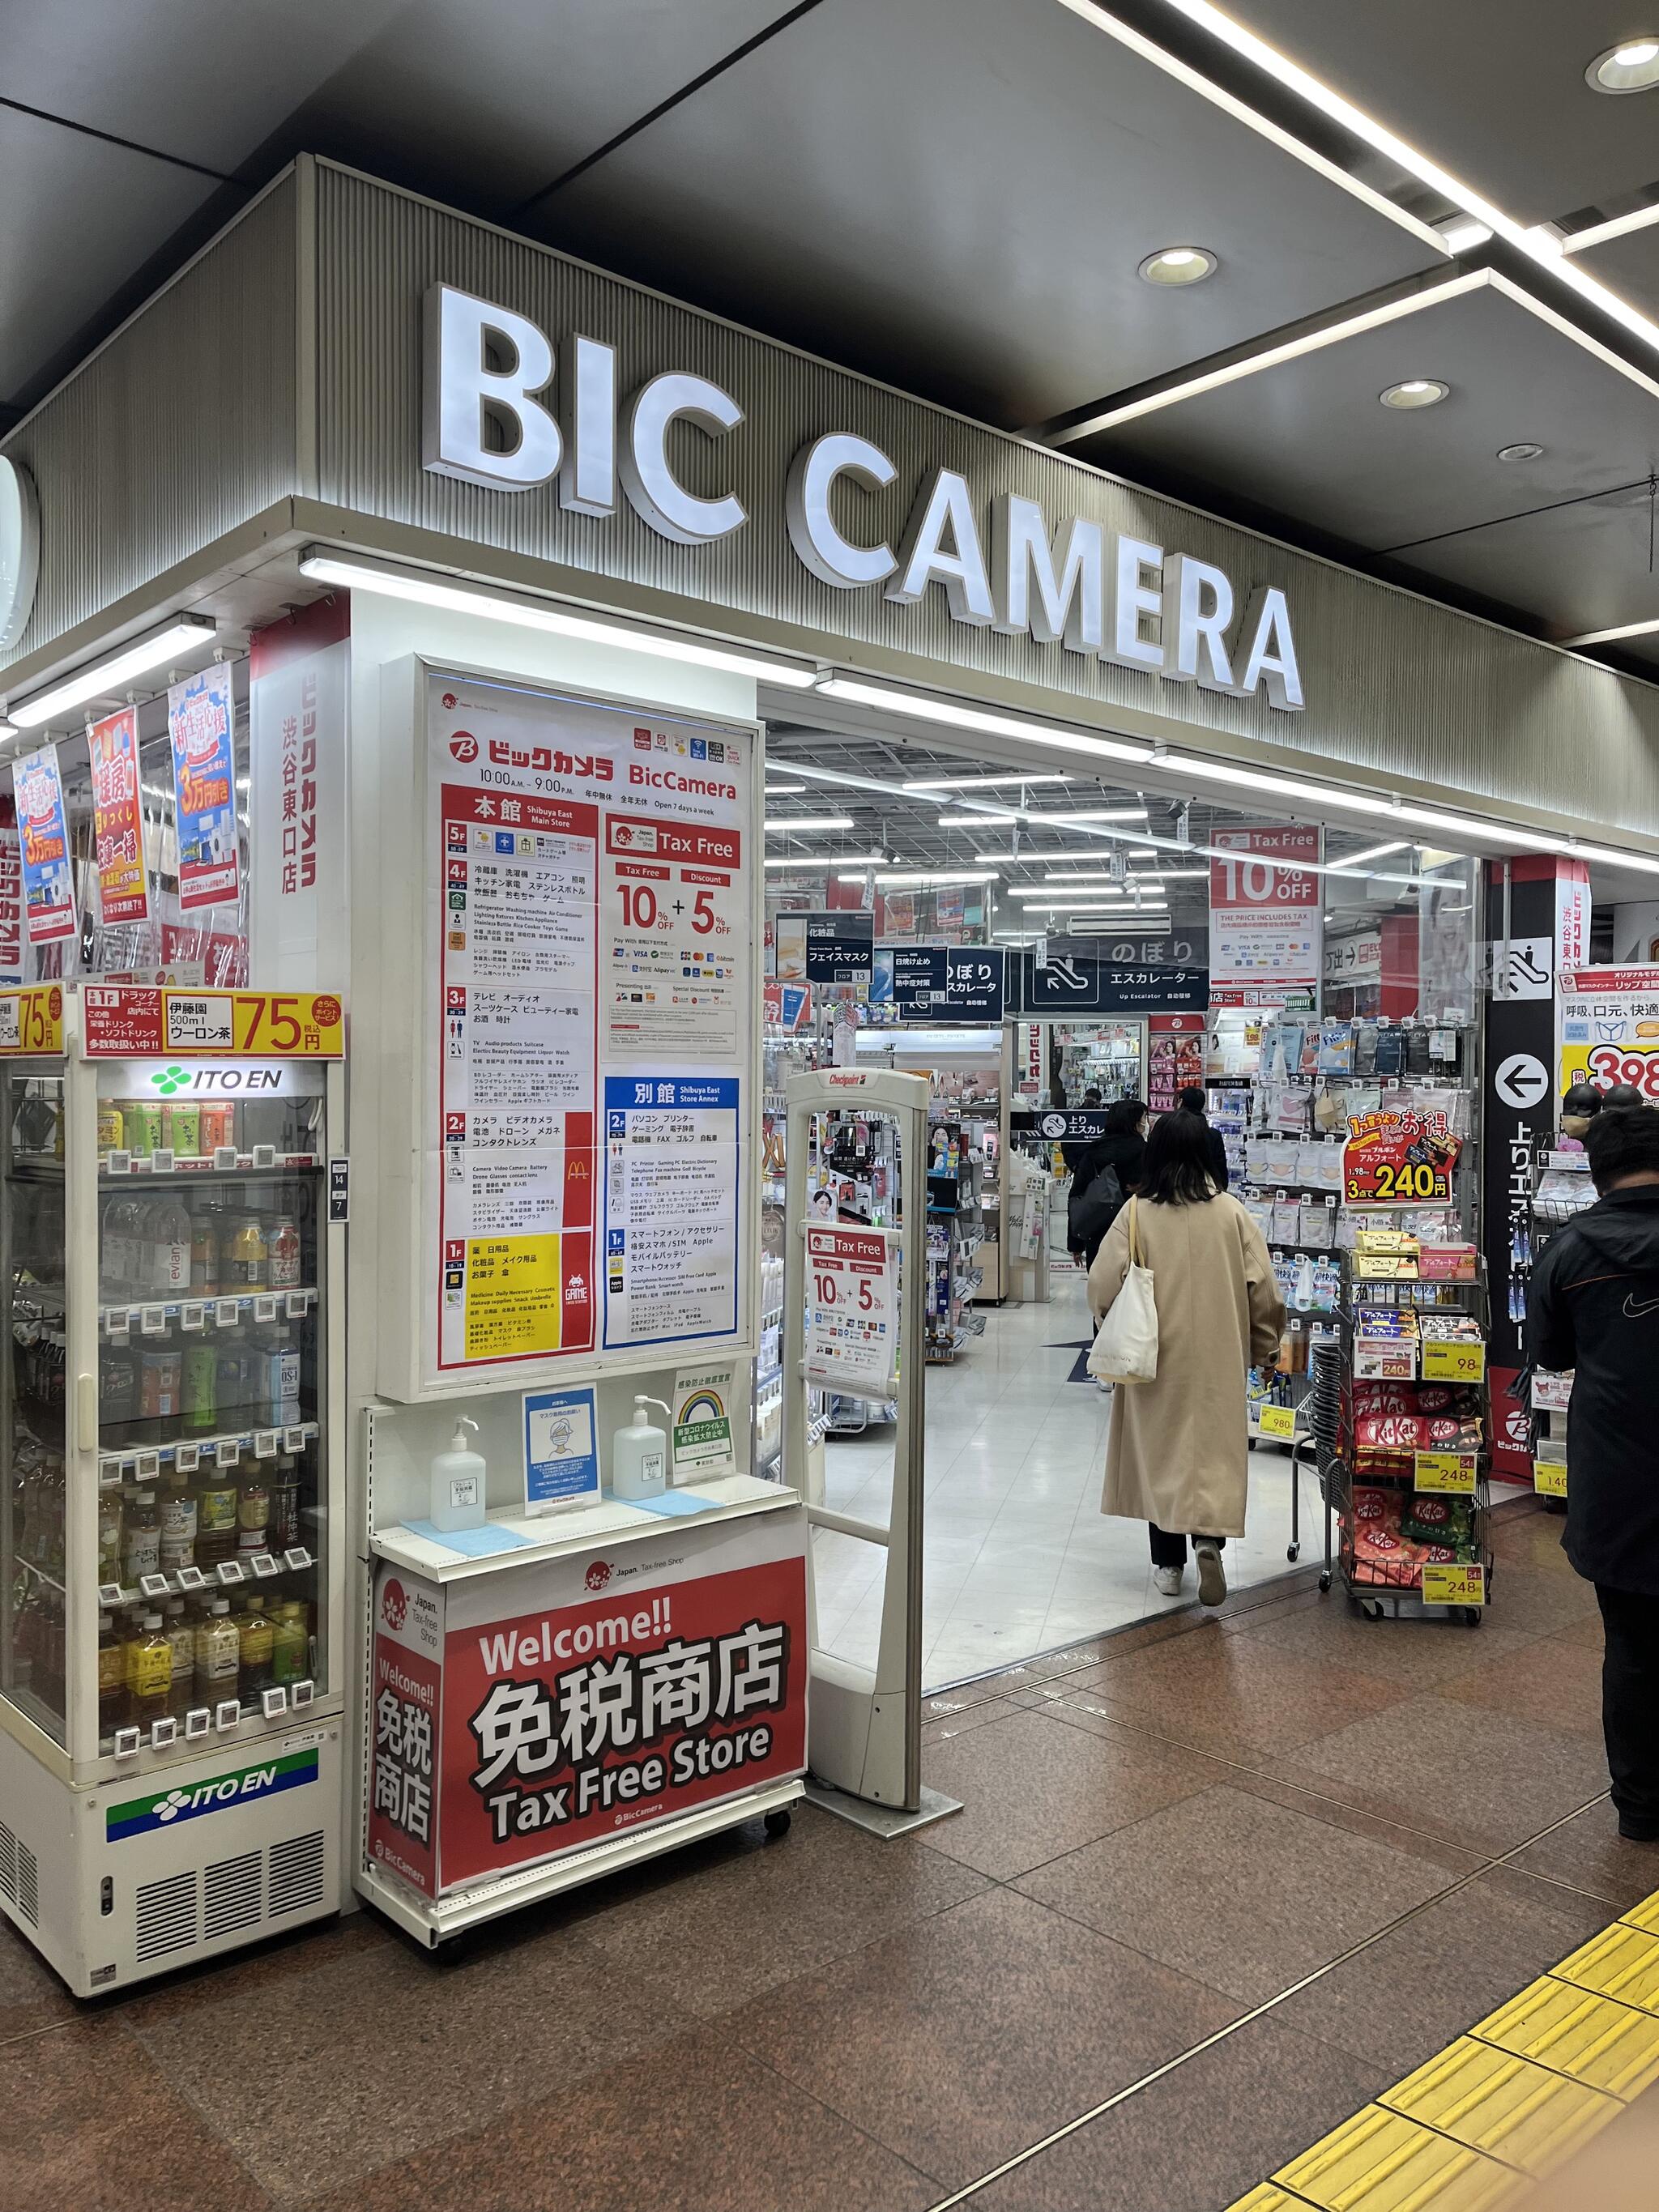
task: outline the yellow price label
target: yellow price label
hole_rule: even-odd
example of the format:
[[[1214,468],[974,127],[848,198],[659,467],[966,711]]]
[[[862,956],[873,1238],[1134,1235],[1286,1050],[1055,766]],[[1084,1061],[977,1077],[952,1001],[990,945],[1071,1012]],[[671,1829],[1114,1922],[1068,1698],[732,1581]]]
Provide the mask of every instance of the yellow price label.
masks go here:
[[[1539,1494],[1565,1498],[1567,1495],[1567,1469],[1563,1462],[1540,1461],[1534,1462],[1534,1492]]]
[[[338,996],[331,993],[188,992],[168,989],[163,992],[163,1050],[176,1053],[225,1053],[262,1058],[342,1058],[344,1053],[343,1007]]]
[[[1478,1564],[1449,1563],[1425,1563],[1421,1569],[1421,1594],[1424,1603],[1483,1607],[1486,1601],[1484,1565]]]
[[[61,984],[52,984],[0,991],[0,1056],[60,1056],[64,1051],[64,994]]]
[[[1476,1455],[1419,1451],[1415,1455],[1414,1487],[1418,1492],[1446,1494],[1474,1494],[1476,1486],[1478,1462]]]
[[[1425,1338],[1421,1346],[1421,1374],[1423,1379],[1478,1383],[1486,1378],[1486,1348],[1483,1343]]]
[[[1263,1404],[1258,1410],[1258,1431],[1262,1436],[1290,1441],[1294,1437],[1296,1423],[1295,1409],[1289,1407]]]

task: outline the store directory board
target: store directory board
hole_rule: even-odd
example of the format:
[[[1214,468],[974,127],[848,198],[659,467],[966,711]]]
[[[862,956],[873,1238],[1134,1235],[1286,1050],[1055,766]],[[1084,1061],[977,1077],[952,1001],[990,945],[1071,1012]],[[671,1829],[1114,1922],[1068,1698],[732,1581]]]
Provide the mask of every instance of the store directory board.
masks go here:
[[[752,945],[754,731],[431,668],[425,672],[428,1081],[422,1267],[427,1384],[473,1382],[675,1343],[738,1344],[746,1310],[744,1159],[754,1053]]]

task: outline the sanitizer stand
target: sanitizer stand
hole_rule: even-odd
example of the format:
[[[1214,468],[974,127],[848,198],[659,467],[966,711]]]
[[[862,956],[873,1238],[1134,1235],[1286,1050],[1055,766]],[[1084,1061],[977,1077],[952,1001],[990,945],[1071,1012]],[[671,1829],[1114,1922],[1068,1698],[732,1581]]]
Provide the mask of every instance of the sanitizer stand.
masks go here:
[[[900,1161],[902,1243],[896,1394],[899,1413],[888,1526],[809,1504],[808,1523],[886,1547],[887,1558],[877,1665],[873,1671],[818,1649],[815,1586],[809,1571],[811,1653],[807,1795],[813,1802],[880,1835],[900,1834],[959,1808],[959,1802],[923,1786],[921,1777],[921,1737],[925,1397],[924,1294],[927,1280],[927,1082],[919,1075],[837,1067],[795,1075],[787,1084],[786,1204],[787,1237],[783,1358],[784,1476],[805,1495],[808,1427],[805,1368],[805,1251],[809,1140],[814,1116],[896,1122]]]

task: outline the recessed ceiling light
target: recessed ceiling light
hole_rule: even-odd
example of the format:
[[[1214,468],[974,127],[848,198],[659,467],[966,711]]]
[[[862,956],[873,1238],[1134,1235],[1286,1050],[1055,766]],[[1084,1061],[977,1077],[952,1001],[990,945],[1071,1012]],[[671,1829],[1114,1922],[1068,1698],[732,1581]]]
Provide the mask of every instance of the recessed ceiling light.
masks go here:
[[[1498,449],[1496,457],[1503,463],[1524,463],[1541,458],[1546,449],[1540,444],[1530,441],[1519,441]]]
[[[1432,406],[1447,398],[1450,386],[1439,380],[1416,378],[1400,382],[1385,388],[1378,396],[1382,404],[1393,410],[1409,410]]]
[[[1598,56],[1586,69],[1586,79],[1593,90],[1611,94],[1624,94],[1644,91],[1659,84],[1659,38],[1642,37],[1629,40]]]
[[[1153,285],[1169,288],[1182,287],[1201,282],[1213,273],[1218,264],[1217,255],[1206,250],[1186,245],[1163,249],[1146,257],[1139,265],[1138,272],[1143,280]]]

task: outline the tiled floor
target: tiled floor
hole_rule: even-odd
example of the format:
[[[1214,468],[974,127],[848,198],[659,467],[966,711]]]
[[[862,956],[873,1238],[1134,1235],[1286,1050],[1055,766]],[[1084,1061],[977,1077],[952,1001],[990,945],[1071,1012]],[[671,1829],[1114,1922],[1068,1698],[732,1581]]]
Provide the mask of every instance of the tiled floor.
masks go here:
[[[1218,2212],[1659,1886],[1659,1851],[1620,1842],[1606,1799],[1592,1688],[1591,1617],[1553,1542],[1559,1526],[1523,1504],[1500,1515],[1495,1605],[1483,1628],[1360,1621],[1310,1581],[1236,1596],[1218,1617],[1189,1607],[931,1699],[925,1734],[928,1779],[965,1801],[959,1815],[888,1844],[807,1808],[775,1844],[746,1829],[495,1927],[453,1958],[421,1954],[371,1914],[93,2006],[76,2006],[14,1936],[0,1934],[0,2202],[8,2212]]]
[[[1163,1599],[1153,1588],[1144,1527],[1102,1516],[1099,1509],[1110,1401],[1092,1386],[1067,1381],[1089,1325],[1081,1274],[1058,1275],[1051,1303],[988,1310],[985,1329],[951,1366],[928,1369],[924,1579],[924,1681],[943,1686],[1124,1623],[1175,1609],[1194,1595],[1191,1569],[1182,1599]],[[884,1553],[841,1534],[819,1530],[813,1538],[820,1645],[842,1658],[873,1664],[879,1627]],[[1226,1547],[1229,1583],[1243,1589],[1285,1574],[1290,1530],[1290,1472],[1285,1452],[1272,1444],[1252,1452],[1248,1534]],[[890,1511],[894,1429],[882,1425],[862,1437],[830,1438],[826,1446],[826,1504],[884,1525]],[[1315,1559],[1323,1540],[1316,1480],[1303,1476],[1302,1558]]]

